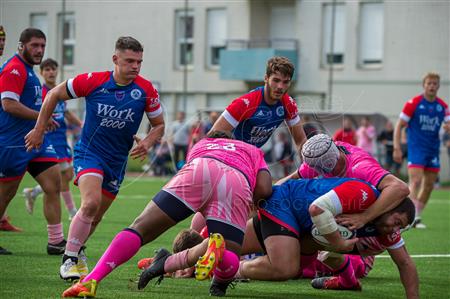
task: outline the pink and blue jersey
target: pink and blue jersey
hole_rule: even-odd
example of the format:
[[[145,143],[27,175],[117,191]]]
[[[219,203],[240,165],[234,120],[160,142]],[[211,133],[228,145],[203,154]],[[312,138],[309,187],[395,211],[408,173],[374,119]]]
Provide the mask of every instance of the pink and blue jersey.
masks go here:
[[[263,146],[279,125],[285,120],[288,126],[293,126],[300,121],[297,105],[294,99],[287,94],[284,94],[281,100],[274,105],[267,104],[264,99],[264,87],[259,87],[236,99],[226,108],[222,115],[234,128],[233,132],[234,138],[259,147]]]
[[[40,82],[34,71],[32,66],[28,64],[17,54],[3,64],[0,74],[0,94],[2,100],[6,98],[17,101],[29,108],[34,110],[39,111],[42,105],[42,90]],[[16,117],[11,114],[4,111],[0,104],[0,147],[5,148],[20,147],[24,147],[24,137],[30,130],[34,128],[36,121]]]
[[[434,154],[439,153],[440,142],[439,135],[439,131],[442,123],[450,121],[450,111],[448,105],[442,99],[438,98],[432,102],[426,100],[423,95],[419,95],[406,102],[400,115],[401,119],[408,123],[407,131],[408,147],[408,152],[413,151],[419,151],[425,154]]]
[[[268,166],[264,160],[264,153],[259,149],[254,146],[239,140],[219,138],[204,138],[197,143],[190,151],[187,158],[188,163],[197,158],[210,158],[215,159],[241,172],[246,178],[252,191],[253,191],[255,187],[257,174],[261,170],[268,170]]]
[[[371,184],[378,187],[378,185],[383,178],[390,173],[381,167],[381,166],[370,154],[358,147],[344,142],[336,141],[335,143],[340,151],[344,153],[346,161],[346,171],[340,177],[354,178],[369,182]],[[298,173],[301,178],[313,178],[320,175],[311,167],[307,163],[303,163],[298,170]],[[331,174],[324,174],[323,177],[330,178],[334,176]]]
[[[159,116],[162,112],[158,93],[150,82],[140,76],[128,85],[122,86],[115,83],[112,71],[81,74],[67,81],[67,91],[71,98],[86,97],[86,115],[81,137],[75,148],[75,154],[82,155],[87,152],[100,157],[113,168],[122,167],[127,159],[129,151],[133,144],[133,136],[137,131],[141,122],[144,112],[151,118]]]

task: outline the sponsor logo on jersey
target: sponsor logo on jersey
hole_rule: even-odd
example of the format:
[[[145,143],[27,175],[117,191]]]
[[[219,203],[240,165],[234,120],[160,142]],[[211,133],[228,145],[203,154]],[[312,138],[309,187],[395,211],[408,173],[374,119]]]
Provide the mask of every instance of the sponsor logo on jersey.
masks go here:
[[[270,118],[272,116],[272,112],[271,111],[259,110],[255,113],[255,115],[256,117],[261,118]]]
[[[150,99],[149,108],[154,108],[158,106],[160,102],[159,99],[160,98],[152,98]]]
[[[101,88],[103,89],[99,90],[99,93],[108,94],[109,94],[109,91],[105,88]]]
[[[93,74],[92,73],[88,73],[87,78],[88,79],[92,78],[93,76]]]
[[[138,89],[133,89],[130,94],[133,99],[136,100],[140,99],[142,95],[142,92]]]
[[[31,77],[33,77],[33,73],[31,72],[30,72],[27,74]]]
[[[97,115],[101,117],[111,118],[113,119],[134,122],[133,115],[134,117],[135,112],[133,112],[132,108],[123,109],[121,110],[115,109],[114,110],[115,106],[98,103],[98,108]]]
[[[254,144],[256,144],[264,142],[271,136],[273,132],[277,127],[276,124],[275,126],[268,128],[264,127],[254,126],[251,131],[250,134],[251,135],[249,143]]]
[[[242,98],[242,100],[247,107],[249,107],[250,101],[246,98]]]
[[[115,97],[117,101],[122,101],[125,97],[125,91],[116,91],[115,93]]]
[[[438,116],[432,117],[431,117],[428,115],[420,115],[419,118],[419,122],[421,126],[421,130],[424,131],[433,131],[433,132],[439,128],[441,124],[440,120]]]
[[[419,104],[419,109],[425,109],[425,106],[421,104],[420,106]]]
[[[362,189],[359,190],[362,192],[362,202],[364,203],[368,198],[368,193]]]
[[[10,73],[17,76],[20,76],[20,74],[18,70],[17,69],[13,69]]]
[[[0,178],[3,177],[5,177],[5,174],[1,172],[0,173]]]

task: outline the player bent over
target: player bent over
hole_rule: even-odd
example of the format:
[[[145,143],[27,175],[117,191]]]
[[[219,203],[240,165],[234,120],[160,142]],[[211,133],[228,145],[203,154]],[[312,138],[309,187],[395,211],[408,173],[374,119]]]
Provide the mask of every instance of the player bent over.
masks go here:
[[[212,137],[227,137],[223,132],[210,132],[207,137],[198,142],[191,150],[187,158],[187,163],[162,189],[153,199],[131,226],[117,235],[90,274],[80,282],[65,291],[62,297],[72,297],[95,296],[96,285],[113,270],[110,266],[113,262],[115,268],[127,261],[137,253],[142,245],[149,243],[171,227],[198,211],[202,213],[206,219],[208,230],[211,234],[209,239],[194,247],[172,255],[165,248],[159,251],[150,267],[142,273],[138,285],[139,290],[143,288],[155,277],[163,277],[164,274],[191,267],[197,262],[196,279],[206,279],[212,271],[214,275],[210,289],[210,295],[223,296],[228,285],[232,280],[238,268],[240,251],[247,219],[252,203],[252,197],[268,196],[271,194],[252,194],[258,181],[265,181],[266,190],[271,191],[271,178],[261,150],[253,146],[237,140]]]
[[[318,249],[304,241],[305,237],[309,235],[314,224],[330,245],[327,250],[338,252],[352,252],[359,239],[355,238],[346,240],[341,237],[334,217],[343,213],[351,214],[360,213],[376,202],[379,194],[375,188],[367,183],[359,180],[346,178],[334,179],[291,180],[279,186],[275,186],[273,194],[267,201],[263,202],[259,211],[260,217],[249,221],[259,225],[248,226],[247,239],[261,240],[268,255],[249,261],[242,261],[238,272],[237,277],[261,280],[286,280],[297,276],[300,269],[300,253],[310,255],[309,261],[302,257],[302,267],[306,267],[317,258],[313,253]],[[405,198],[401,204],[377,218],[361,230],[383,239],[391,237],[409,225],[414,221],[414,206],[410,198]],[[418,293],[418,278],[416,269],[404,246],[398,251],[394,251],[392,258],[397,264],[408,298],[415,298]],[[358,284],[355,277],[351,278],[343,286],[351,289]],[[352,267],[346,267],[346,271],[353,271]],[[261,234],[258,239],[259,229]]]

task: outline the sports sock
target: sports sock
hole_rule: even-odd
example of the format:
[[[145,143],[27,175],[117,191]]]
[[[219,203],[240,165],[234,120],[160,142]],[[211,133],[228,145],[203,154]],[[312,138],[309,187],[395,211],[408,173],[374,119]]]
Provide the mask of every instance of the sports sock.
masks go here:
[[[89,235],[91,227],[94,217],[87,217],[80,212],[75,215],[76,216],[72,219],[69,230],[68,237],[65,254],[69,256],[77,256],[80,249],[87,239]]]
[[[64,240],[63,230],[63,226],[62,223],[58,223],[60,224],[49,224],[47,225],[48,239],[48,243],[54,245],[58,244]]]
[[[348,255],[346,255],[345,258],[344,262],[340,267],[335,273],[338,274],[339,279],[339,283],[344,287],[349,288],[357,284],[357,279],[356,279],[354,270],[352,264]]]
[[[126,229],[117,234],[94,268],[83,280],[83,282],[93,279],[99,282],[107,276],[111,272],[117,267],[124,263],[134,256],[139,250],[142,245],[142,239],[140,235],[135,231],[131,229]]]
[[[64,191],[60,193],[64,201],[67,211],[71,212],[72,211],[75,209],[75,205],[72,196],[71,191]],[[72,216],[74,216],[73,214]]]
[[[188,261],[188,255],[189,249],[187,249],[180,252],[174,254],[168,257],[165,262],[164,267],[164,271],[167,273],[171,273],[176,271],[177,270],[181,270],[187,268],[189,268]]]
[[[239,266],[239,258],[234,252],[227,250],[225,250],[223,254],[222,260],[214,270],[214,279],[219,282],[228,282],[232,280],[237,272],[238,272]]]

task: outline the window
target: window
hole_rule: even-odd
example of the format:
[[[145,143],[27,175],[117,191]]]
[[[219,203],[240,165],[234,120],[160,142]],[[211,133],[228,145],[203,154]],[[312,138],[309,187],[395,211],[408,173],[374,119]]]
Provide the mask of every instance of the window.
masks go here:
[[[222,111],[231,103],[232,99],[233,98],[231,98],[225,94],[208,94],[207,97],[207,108],[214,110]]]
[[[61,24],[60,29],[60,40],[62,40],[62,62],[64,66],[69,66],[74,64],[74,59],[75,37],[75,17],[74,13],[65,13],[65,15],[59,13],[59,24]]]
[[[220,54],[220,50],[225,49],[226,44],[227,32],[227,26],[226,9],[211,9],[207,11],[207,63],[208,67],[213,67],[219,65]]]
[[[369,2],[367,3],[361,3],[360,10],[359,51],[359,64],[362,66],[378,65],[382,63],[384,42],[384,22],[383,3]]]
[[[345,32],[346,28],[345,23],[346,19],[345,14],[345,6],[342,4],[325,4],[323,8],[323,26],[322,43],[323,47],[322,52],[322,65],[337,64],[344,64],[345,40]],[[334,24],[333,21],[333,5],[334,7]]]
[[[48,23],[47,14],[45,13],[32,13],[30,16],[30,25],[31,27],[39,29],[46,35],[48,41]]]
[[[176,12],[176,67],[179,68],[185,65],[189,66],[193,66],[193,54],[194,46],[193,42],[194,32],[194,18],[192,9],[187,11],[180,10]]]

